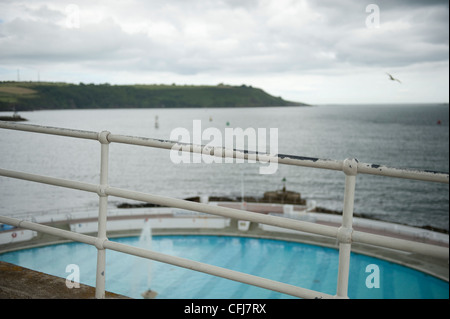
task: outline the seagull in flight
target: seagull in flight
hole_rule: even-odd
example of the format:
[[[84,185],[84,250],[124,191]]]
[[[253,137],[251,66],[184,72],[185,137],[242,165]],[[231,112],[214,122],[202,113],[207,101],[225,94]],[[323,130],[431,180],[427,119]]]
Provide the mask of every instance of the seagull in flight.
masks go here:
[[[386,73],[390,78],[390,80],[399,82],[400,84],[401,82],[401,81],[393,77],[391,74],[387,73]]]

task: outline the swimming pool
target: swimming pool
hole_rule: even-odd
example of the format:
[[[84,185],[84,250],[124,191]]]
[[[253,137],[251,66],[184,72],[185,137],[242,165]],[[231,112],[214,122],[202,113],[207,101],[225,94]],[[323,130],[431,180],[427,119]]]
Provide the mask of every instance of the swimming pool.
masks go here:
[[[330,248],[279,240],[221,236],[165,236],[153,236],[151,243],[145,243],[138,237],[131,237],[111,239],[118,242],[141,247],[151,245],[152,249],[164,253],[207,263],[315,290],[334,295],[336,293],[338,266],[338,250]],[[106,258],[106,290],[135,298],[142,298],[140,294],[150,288],[158,293],[157,298],[166,299],[200,299],[204,298],[221,299],[244,299],[261,298],[265,299],[294,298],[291,296],[174,266],[147,260],[107,249]],[[404,299],[449,298],[449,283],[421,272],[389,262],[360,254],[352,253],[351,257],[348,294],[350,298],[391,299]],[[0,254],[0,260],[61,277],[66,278],[74,272],[65,268],[69,265],[76,265],[79,271],[79,282],[95,287],[96,251],[95,247],[79,243],[66,243]]]

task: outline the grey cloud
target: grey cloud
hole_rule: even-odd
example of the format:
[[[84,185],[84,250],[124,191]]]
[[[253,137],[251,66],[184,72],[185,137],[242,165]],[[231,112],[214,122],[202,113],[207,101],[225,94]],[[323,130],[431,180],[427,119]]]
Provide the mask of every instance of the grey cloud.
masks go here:
[[[60,62],[86,65],[96,70],[122,69],[146,72],[155,71],[189,74],[216,72],[223,74],[261,74],[289,72],[309,72],[352,65],[373,67],[394,66],[403,66],[430,61],[448,61],[448,3],[441,1],[376,1],[381,11],[381,25],[379,31],[369,30],[365,27],[366,4],[360,1],[235,1],[198,1],[141,2],[135,1],[128,5],[122,4],[116,7],[107,2],[94,5],[90,2],[80,2],[79,6],[88,16],[91,6],[101,6],[104,19],[97,21],[82,20],[82,26],[78,29],[68,29],[59,23],[65,17],[64,12],[53,9],[44,2],[40,6],[28,7],[26,2],[22,4],[26,9],[26,17],[0,17],[4,22],[0,24],[0,64],[36,63],[42,61],[47,63]],[[142,25],[138,31],[127,32],[127,27],[134,24]]]
[[[62,12],[55,10],[50,9],[47,5],[43,5],[36,9],[25,7],[23,9],[24,12],[37,19],[47,22],[58,22],[66,18],[66,17]]]
[[[4,61],[23,60],[28,60],[32,62],[33,58],[40,59],[46,59],[56,61],[82,61],[86,59],[99,59],[111,56],[121,45],[120,40],[120,28],[107,22],[96,25],[88,29],[67,29],[47,23],[37,21],[23,20],[18,18],[5,25],[1,33],[9,35],[0,40],[4,49],[0,52],[0,56]]]

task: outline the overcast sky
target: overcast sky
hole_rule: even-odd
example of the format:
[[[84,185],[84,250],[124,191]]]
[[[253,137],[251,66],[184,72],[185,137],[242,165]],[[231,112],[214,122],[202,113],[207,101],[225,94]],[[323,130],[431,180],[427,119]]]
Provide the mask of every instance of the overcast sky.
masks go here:
[[[261,88],[269,93],[286,99],[314,104],[355,103],[374,103],[449,102],[449,1],[379,0],[192,0],[142,1],[135,0],[65,1],[16,1],[0,0],[0,80],[49,81],[122,84],[147,83],[215,85],[221,83],[236,85],[246,84]],[[389,80],[387,72],[399,79],[401,83]]]

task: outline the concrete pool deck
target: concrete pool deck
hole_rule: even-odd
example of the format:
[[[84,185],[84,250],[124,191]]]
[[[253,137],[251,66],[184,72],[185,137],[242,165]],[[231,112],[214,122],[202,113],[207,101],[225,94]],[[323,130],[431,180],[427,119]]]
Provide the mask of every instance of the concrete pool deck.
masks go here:
[[[68,288],[65,283],[66,279],[49,275],[44,273],[25,268],[8,263],[0,261],[0,299],[95,299],[95,288],[86,285],[80,284],[79,288]],[[123,296],[106,291],[105,296],[108,299],[128,299],[128,297]]]

